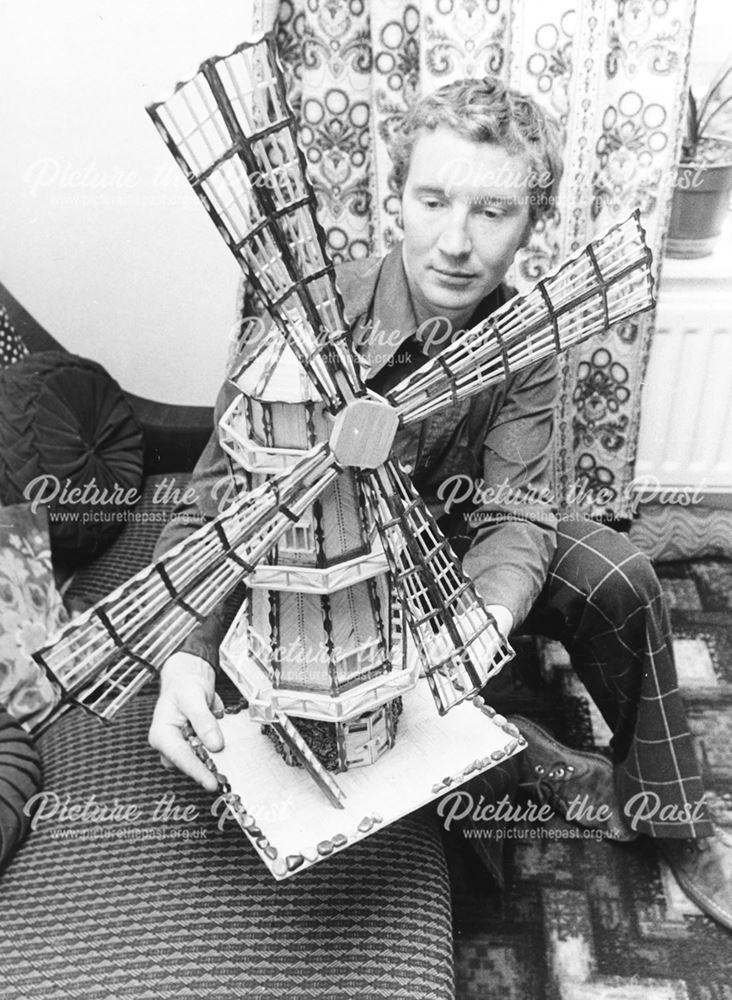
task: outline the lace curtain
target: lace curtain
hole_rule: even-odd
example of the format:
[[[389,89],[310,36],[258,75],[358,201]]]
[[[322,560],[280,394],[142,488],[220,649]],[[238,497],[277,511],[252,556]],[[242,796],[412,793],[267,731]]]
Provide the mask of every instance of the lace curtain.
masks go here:
[[[409,103],[455,78],[496,74],[521,91],[531,94],[560,120],[565,140],[565,172],[557,217],[540,228],[517,259],[510,279],[521,291],[597,233],[640,207],[658,269],[663,251],[681,135],[695,0],[434,0],[281,0],[255,0],[255,24],[266,30],[275,19],[280,52],[300,121],[300,136],[319,199],[332,257],[337,260],[382,253],[400,238],[398,201],[391,185],[388,140]],[[559,501],[593,516],[630,517],[632,480],[640,414],[641,392],[655,318],[648,314],[562,356],[562,391],[557,410],[555,481]]]

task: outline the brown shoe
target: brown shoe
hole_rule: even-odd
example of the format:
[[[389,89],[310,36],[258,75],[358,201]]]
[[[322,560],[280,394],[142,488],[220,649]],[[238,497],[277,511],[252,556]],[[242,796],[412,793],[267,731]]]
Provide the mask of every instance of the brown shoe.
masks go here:
[[[715,832],[713,836],[696,840],[676,840],[664,838],[657,841],[661,850],[683,891],[698,907],[725,927],[732,930],[732,835],[715,825]]]
[[[547,802],[565,819],[587,829],[599,830],[611,840],[625,842],[634,841],[639,834],[631,828],[622,814],[615,790],[612,765],[606,758],[598,754],[574,750],[562,745],[542,727],[535,722],[519,716],[511,716],[509,721],[513,722],[527,740],[528,746],[521,756],[524,766],[521,787],[528,788],[543,803]]]

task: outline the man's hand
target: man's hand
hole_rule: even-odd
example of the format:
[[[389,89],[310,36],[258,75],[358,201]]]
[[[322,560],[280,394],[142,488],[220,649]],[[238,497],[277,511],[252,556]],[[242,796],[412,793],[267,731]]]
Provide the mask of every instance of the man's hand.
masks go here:
[[[217,751],[223,749],[224,741],[220,728],[213,712],[223,712],[222,702],[214,690],[215,671],[204,659],[188,653],[178,651],[166,660],[160,675],[160,693],[156,704],[148,737],[150,745],[161,754],[161,763],[168,769],[177,768],[209,791],[216,792],[218,787],[216,779],[194,752],[182,734],[182,727],[188,722],[208,750]]]
[[[514,621],[512,612],[504,606],[500,605],[487,605],[486,610],[495,617],[497,628],[507,640],[513,628]]]

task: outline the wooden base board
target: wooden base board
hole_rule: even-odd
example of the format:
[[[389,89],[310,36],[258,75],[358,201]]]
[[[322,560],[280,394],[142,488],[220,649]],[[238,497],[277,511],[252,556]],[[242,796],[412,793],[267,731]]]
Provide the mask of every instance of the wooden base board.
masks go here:
[[[245,711],[225,715],[221,722],[226,747],[218,753],[199,753],[216,773],[225,791],[220,803],[219,816],[226,812],[237,821],[275,878],[281,880],[320,861],[449,792],[461,784],[521,751],[526,745],[518,730],[478,699],[458,705],[442,718],[438,715],[426,682],[404,695],[404,710],[400,719],[396,745],[374,764],[333,775],[346,794],[344,809],[335,809],[303,769],[288,766]]]

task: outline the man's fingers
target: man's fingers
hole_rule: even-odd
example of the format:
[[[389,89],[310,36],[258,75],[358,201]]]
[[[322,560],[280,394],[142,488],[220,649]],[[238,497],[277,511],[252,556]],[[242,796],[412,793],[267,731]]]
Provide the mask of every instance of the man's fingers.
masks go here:
[[[214,776],[197,756],[182,734],[180,729],[177,725],[169,723],[154,722],[149,735],[149,743],[160,753],[163,766],[179,770],[189,776],[208,791],[217,792],[218,784]]]
[[[216,719],[206,704],[197,699],[194,704],[182,704],[181,707],[195,732],[209,751],[217,751],[222,749],[224,745],[223,735]]]
[[[217,781],[184,737],[183,732],[189,725],[207,751],[214,752],[223,749],[224,741],[216,716],[223,716],[223,705],[214,690],[214,677],[212,667],[201,659],[182,652],[168,659],[161,673],[161,691],[155,707],[148,738],[151,746],[161,754],[163,765],[178,769],[212,792],[217,790]]]
[[[169,770],[175,770],[175,765],[166,757],[162,754],[160,754],[160,762],[164,769]]]

